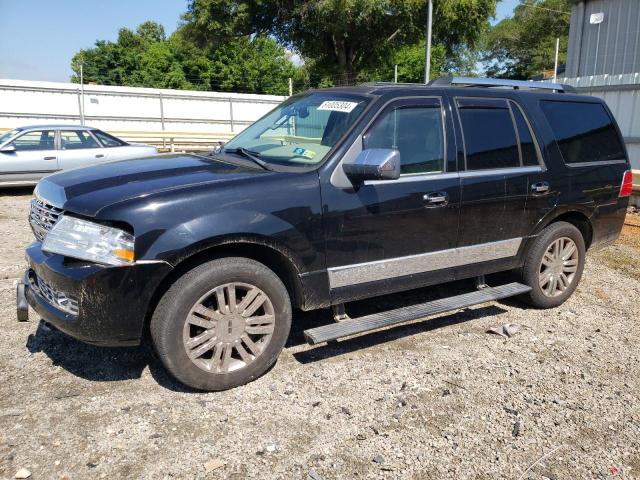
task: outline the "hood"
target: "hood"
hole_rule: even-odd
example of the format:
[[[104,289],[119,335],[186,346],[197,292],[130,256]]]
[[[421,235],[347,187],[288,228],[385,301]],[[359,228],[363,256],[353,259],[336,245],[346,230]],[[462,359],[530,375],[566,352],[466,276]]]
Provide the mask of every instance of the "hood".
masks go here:
[[[60,172],[47,177],[39,182],[35,190],[35,195],[42,200],[56,207],[82,215],[95,216],[101,209],[118,202],[149,195],[158,192],[178,189],[210,183],[227,182],[245,178],[267,175],[271,173],[261,169],[233,164],[207,157],[187,154],[173,154],[106,163]]]

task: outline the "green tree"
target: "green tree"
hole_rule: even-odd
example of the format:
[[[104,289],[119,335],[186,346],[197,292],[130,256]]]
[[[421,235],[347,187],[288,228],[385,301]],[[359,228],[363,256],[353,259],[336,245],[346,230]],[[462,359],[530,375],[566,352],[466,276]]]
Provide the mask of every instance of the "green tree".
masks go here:
[[[181,28],[167,39],[162,26],[152,22],[145,22],[134,31],[124,28],[120,30],[116,42],[98,40],[93,48],[79,51],[72,59],[73,82],[79,82],[80,63],[83,64],[84,81],[90,83],[161,88],[237,91],[285,95],[288,91],[288,78],[296,76],[296,68],[288,57],[286,51],[271,38],[259,35],[234,38],[218,43],[215,47],[203,49],[194,44]]]
[[[361,79],[358,74],[373,72],[384,66],[392,65],[394,56],[402,53],[401,45],[417,45],[425,36],[426,0],[262,0],[258,2],[247,0],[191,0],[185,16],[185,34],[201,47],[215,46],[229,38],[266,34],[273,36],[283,45],[301,54],[306,62],[310,81],[321,85],[336,79],[339,84]],[[488,19],[495,14],[496,0],[434,0],[433,43],[441,48],[446,58],[443,64],[454,61],[476,44],[481,34],[488,25]]]
[[[487,75],[515,79],[528,79],[542,74],[543,70],[553,68],[554,64],[556,37],[560,39],[559,65],[566,61],[570,14],[566,0],[521,0],[521,4],[515,8],[513,16],[503,20],[487,31],[483,48],[483,58],[487,65]]]

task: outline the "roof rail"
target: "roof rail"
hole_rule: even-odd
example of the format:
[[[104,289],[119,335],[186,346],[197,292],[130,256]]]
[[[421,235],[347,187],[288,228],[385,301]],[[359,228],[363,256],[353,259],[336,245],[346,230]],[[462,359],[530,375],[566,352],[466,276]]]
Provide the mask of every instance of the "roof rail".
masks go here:
[[[559,93],[571,93],[576,92],[575,88],[570,85],[548,82],[529,81],[487,78],[465,77],[456,77],[448,76],[437,78],[428,83],[429,86],[454,86],[485,87],[490,87],[520,89],[533,89],[552,90]]]
[[[414,87],[425,87],[429,85],[422,83],[398,82],[376,81],[370,82],[365,82],[358,84],[359,86],[370,87],[382,86],[389,87],[397,86],[398,87],[405,87],[409,86]]]

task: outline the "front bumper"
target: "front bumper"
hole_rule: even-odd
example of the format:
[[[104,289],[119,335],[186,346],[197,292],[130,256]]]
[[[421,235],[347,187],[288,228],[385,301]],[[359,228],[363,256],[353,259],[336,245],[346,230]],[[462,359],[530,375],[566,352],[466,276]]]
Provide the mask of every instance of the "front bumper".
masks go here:
[[[42,252],[40,242],[35,242],[27,248],[26,254],[29,267],[25,273],[24,284],[24,295],[29,305],[46,321],[63,332],[86,343],[111,346],[137,345],[141,340],[145,318],[154,294],[161,281],[172,268],[166,262],[139,263],[128,266],[105,266]],[[57,293],[61,299],[70,299],[72,304],[52,300]]]

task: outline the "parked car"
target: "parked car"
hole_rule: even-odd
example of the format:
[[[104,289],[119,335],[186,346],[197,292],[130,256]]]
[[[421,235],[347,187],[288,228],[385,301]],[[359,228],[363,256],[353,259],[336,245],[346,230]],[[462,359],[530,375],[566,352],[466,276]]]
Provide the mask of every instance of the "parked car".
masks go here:
[[[121,162],[54,174],[38,183],[29,218],[37,241],[27,248],[28,269],[18,291],[18,315],[24,320],[27,303],[49,324],[83,341],[101,345],[136,345],[148,337],[168,371],[182,383],[203,390],[227,389],[258,378],[274,364],[289,335],[293,309],[308,310],[333,307],[335,322],[304,331],[309,343],[316,344],[455,309],[516,295],[536,308],[559,307],[576,289],[583,271],[586,250],[615,242],[622,227],[631,189],[631,172],[623,140],[609,109],[600,98],[573,94],[564,85],[470,79],[447,79],[426,86],[378,84],[310,91],[290,98],[228,142],[219,153],[208,156],[180,154],[161,162],[151,159]],[[475,276],[478,289],[467,293],[358,318],[347,317],[346,302]],[[518,280],[488,287],[485,275],[510,270]]]
[[[72,125],[38,125],[18,128],[0,135],[0,187],[34,185],[43,177],[58,171],[115,160],[122,160],[157,154],[157,149],[152,146],[140,144],[130,144],[107,133],[91,127]]]

